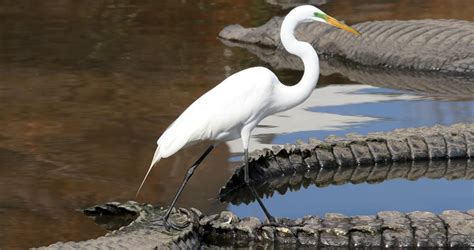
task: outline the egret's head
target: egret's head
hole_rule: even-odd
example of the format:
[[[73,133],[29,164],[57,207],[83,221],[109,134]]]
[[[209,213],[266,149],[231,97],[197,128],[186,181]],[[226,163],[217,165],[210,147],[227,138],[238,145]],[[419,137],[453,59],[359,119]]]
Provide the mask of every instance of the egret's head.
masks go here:
[[[301,13],[301,14],[305,16],[305,22],[311,22],[316,21],[329,24],[347,31],[352,33],[356,35],[361,35],[358,31],[351,27],[343,23],[328,15],[319,9],[313,6],[309,5],[303,5],[305,6],[300,6],[295,9],[297,11]]]

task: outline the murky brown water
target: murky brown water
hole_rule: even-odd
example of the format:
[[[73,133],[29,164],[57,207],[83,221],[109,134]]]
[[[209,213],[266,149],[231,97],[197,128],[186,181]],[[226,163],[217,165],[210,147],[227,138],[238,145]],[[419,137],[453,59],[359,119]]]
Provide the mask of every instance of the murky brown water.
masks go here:
[[[157,1],[0,1],[0,144],[0,248],[42,246],[58,241],[81,240],[99,236],[105,232],[75,209],[109,201],[134,199],[135,191],[148,166],[158,136],[192,101],[222,80],[228,74],[250,66],[262,64],[255,57],[241,49],[227,48],[216,39],[218,32],[227,24],[238,23],[248,26],[260,25],[274,15],[283,15],[285,11],[262,0],[212,1],[161,0]],[[452,18],[474,20],[474,6],[471,0],[393,1],[334,1],[322,7],[327,12],[350,23],[379,19]],[[202,166],[190,182],[178,205],[197,207],[208,213],[226,209],[216,199],[217,191],[230,175],[229,152],[225,145],[221,145]],[[194,161],[195,155],[206,148],[206,144],[199,144],[161,162],[152,173],[138,201],[166,205],[173,195],[188,165]],[[283,79],[294,79],[298,74],[283,72]],[[324,78],[322,82],[333,83],[335,78]]]

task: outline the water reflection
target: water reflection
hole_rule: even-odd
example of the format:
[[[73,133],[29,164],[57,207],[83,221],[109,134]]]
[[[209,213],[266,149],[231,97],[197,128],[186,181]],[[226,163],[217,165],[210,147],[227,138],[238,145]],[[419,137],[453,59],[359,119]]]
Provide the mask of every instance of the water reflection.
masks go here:
[[[0,101],[0,186],[0,248],[21,248],[44,245],[58,241],[81,240],[99,236],[106,232],[75,209],[109,201],[134,199],[136,189],[148,166],[156,138],[191,102],[223,79],[225,75],[247,67],[263,64],[258,58],[242,50],[228,48],[215,38],[224,25],[240,23],[246,26],[260,26],[272,16],[286,13],[280,7],[267,4],[264,0],[218,1],[177,1],[173,0],[145,1],[116,0],[108,1],[2,1],[0,3]],[[383,9],[379,0],[353,1],[331,1],[323,7],[335,16],[353,22],[371,19],[409,18],[462,18],[472,20],[473,6],[470,0],[452,2],[439,0],[418,2],[406,1],[384,1]],[[214,151],[190,182],[178,205],[196,207],[207,213],[215,212],[226,208],[216,200],[217,191],[230,175],[229,149],[223,145]],[[165,204],[170,200],[187,168],[196,155],[208,146],[204,143],[185,150],[156,166],[138,201]],[[300,73],[278,71],[284,82],[294,82]],[[328,84],[339,83],[339,77],[329,77],[321,80]]]
[[[327,187],[331,185],[360,184],[365,183],[372,184],[376,184],[395,179],[403,179],[414,181],[421,178],[455,180],[461,179],[468,180],[474,179],[474,164],[468,160],[461,159],[459,160],[445,160],[413,162],[397,162],[386,164],[379,164],[363,166],[332,166],[313,168],[304,172],[287,173],[280,176],[269,179],[260,179],[256,176],[251,176],[258,194],[262,197],[271,198],[275,192],[283,195],[288,191],[293,192],[314,185],[318,187]],[[226,188],[221,190],[220,197],[222,201],[229,202],[235,205],[242,203],[249,203],[254,201],[254,197],[250,191],[245,185],[242,178],[242,173],[234,174],[231,182],[227,183]],[[471,199],[467,199],[459,205],[467,204]],[[386,192],[386,195],[391,197],[394,194]],[[472,198],[473,193],[468,194],[468,198]],[[358,214],[357,210],[351,213]],[[454,206],[459,204],[448,204]]]
[[[461,95],[460,100],[450,100],[454,97],[445,98],[428,98],[403,91],[375,87],[367,85],[340,84],[320,87],[316,89],[304,103],[290,110],[265,118],[253,132],[251,143],[253,149],[261,149],[277,144],[293,143],[298,140],[308,141],[311,136],[322,139],[330,135],[342,136],[348,133],[357,133],[365,135],[370,132],[379,131],[390,131],[397,128],[430,126],[434,124],[440,124],[447,125],[457,123],[466,123],[473,122],[474,112],[474,100],[465,100]],[[232,158],[232,160],[241,161],[240,154],[242,147],[240,140],[235,140],[226,143],[231,153],[239,153],[239,157]]]
[[[338,109],[346,110],[346,107],[355,107],[371,105],[387,105],[421,99],[421,97],[400,92],[395,94],[381,89],[366,85],[358,84],[356,85],[348,84],[342,85],[333,85],[317,88],[306,101],[294,108],[266,118],[262,120],[253,133],[250,143],[253,149],[259,149],[272,146],[269,144],[282,144],[290,142],[292,143],[299,139],[306,140],[310,137],[320,136],[321,131],[338,131],[366,126],[376,123],[384,119],[384,117],[374,113],[377,109],[361,109],[353,108],[348,112],[338,112]],[[232,153],[239,153],[243,151],[241,140],[234,140],[226,143]],[[379,92],[369,93],[374,89],[378,89]],[[330,112],[325,111],[329,108]]]
[[[385,210],[413,211],[417,210],[437,212],[450,209],[469,210],[474,206],[474,192],[472,180],[474,176],[474,166],[471,161],[463,160],[451,160],[449,161],[441,161],[407,162],[387,164],[378,164],[371,166],[336,167],[311,171],[278,177],[263,181],[257,181],[256,188],[258,193],[263,197],[268,209],[277,216],[295,218],[310,214],[322,216],[328,212],[337,212],[349,215],[371,214]],[[258,204],[254,203],[251,193],[243,186],[226,193],[221,193],[223,200],[233,204],[228,208],[239,216],[255,216],[256,210],[258,216],[263,219],[265,215],[258,211]]]

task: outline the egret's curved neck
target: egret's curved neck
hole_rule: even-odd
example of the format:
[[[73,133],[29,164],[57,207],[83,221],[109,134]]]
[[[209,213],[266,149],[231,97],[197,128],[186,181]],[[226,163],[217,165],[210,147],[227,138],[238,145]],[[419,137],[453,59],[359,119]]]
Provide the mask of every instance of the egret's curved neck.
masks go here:
[[[280,35],[281,41],[286,50],[290,53],[297,56],[302,59],[304,66],[304,74],[300,81],[295,86],[287,86],[283,84],[278,85],[276,93],[280,104],[277,110],[281,111],[289,109],[303,102],[310,96],[316,85],[319,77],[319,59],[317,53],[309,43],[298,41],[293,34],[297,24],[303,21],[300,16],[295,13],[290,12],[285,18],[282,24]]]

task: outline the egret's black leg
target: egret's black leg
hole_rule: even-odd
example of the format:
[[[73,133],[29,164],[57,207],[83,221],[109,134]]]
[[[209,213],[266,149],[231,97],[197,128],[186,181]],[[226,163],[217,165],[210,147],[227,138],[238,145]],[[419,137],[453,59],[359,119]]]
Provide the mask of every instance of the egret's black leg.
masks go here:
[[[168,230],[171,228],[178,230],[181,230],[189,225],[189,223],[188,223],[184,225],[176,225],[169,222],[168,221],[170,215],[172,210],[175,205],[176,202],[183,190],[186,184],[190,178],[193,174],[195,170],[199,165],[207,156],[214,148],[214,145],[211,145],[201,156],[188,170],[182,183],[171,204],[168,208],[163,218],[163,222],[166,229]]]
[[[248,157],[248,149],[245,149],[244,152],[245,163],[244,172],[244,181],[251,191],[254,197],[257,201],[265,214],[268,220],[271,224],[276,224],[276,221],[274,217],[270,214],[261,200],[258,195],[249,177]]]

